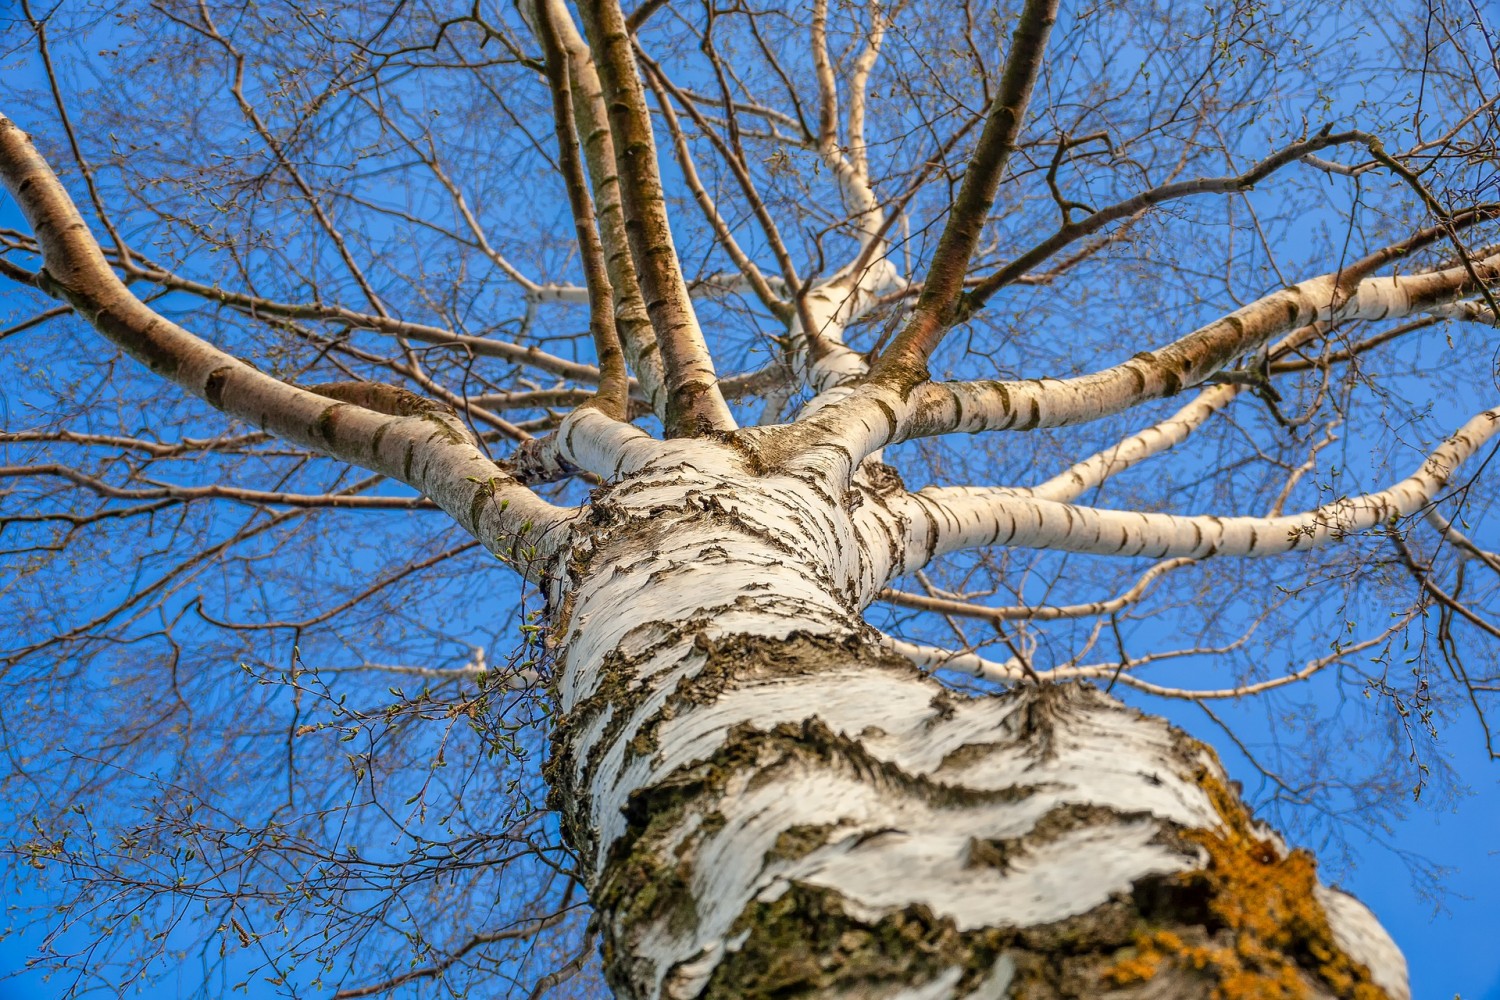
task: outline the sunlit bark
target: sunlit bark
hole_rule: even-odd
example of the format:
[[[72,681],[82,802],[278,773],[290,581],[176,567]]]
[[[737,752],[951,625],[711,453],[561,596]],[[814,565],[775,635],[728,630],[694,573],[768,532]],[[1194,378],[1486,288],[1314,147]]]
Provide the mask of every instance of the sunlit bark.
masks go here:
[[[718,445],[638,444],[636,468],[575,527],[567,572],[557,578],[554,632],[562,719],[552,771],[558,809],[592,879],[604,926],[606,968],[619,995],[641,997],[867,996],[871,997],[1062,996],[1086,982],[1102,995],[1198,997],[1227,982],[1283,983],[1309,997],[1405,997],[1404,962],[1370,915],[1350,898],[1317,885],[1310,859],[1247,818],[1208,748],[1085,687],[1028,687],[1000,697],[969,698],[949,693],[871,635],[857,615],[869,577],[853,518],[812,480],[751,474],[737,452]],[[1293,957],[1305,948],[1325,957],[1309,964]],[[1205,973],[1191,955],[1216,956]]]
[[[1500,430],[1500,407],[1477,414],[1442,445],[1412,475],[1383,491],[1345,498],[1304,513],[1267,517],[1191,516],[1091,508],[1034,498],[1023,491],[936,487],[890,501],[885,508],[873,507],[865,520],[885,535],[893,531],[887,510],[894,511],[902,534],[894,538],[892,576],[921,566],[937,555],[967,548],[1004,545],[1112,555],[1201,558],[1208,556],[1265,557],[1306,550],[1340,540],[1348,535],[1390,525],[1420,512],[1451,479],[1456,469]]]

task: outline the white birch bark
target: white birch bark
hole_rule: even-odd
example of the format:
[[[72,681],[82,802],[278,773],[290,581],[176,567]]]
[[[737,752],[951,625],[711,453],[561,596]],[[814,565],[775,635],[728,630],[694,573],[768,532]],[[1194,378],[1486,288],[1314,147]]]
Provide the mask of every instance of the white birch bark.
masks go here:
[[[1092,420],[1202,383],[1239,356],[1307,324],[1447,310],[1500,273],[1500,255],[1434,274],[1368,279],[1343,290],[1331,274],[1276,292],[1161,349],[1080,379],[891,386],[844,343],[844,331],[904,280],[884,254],[885,219],[865,162],[862,93],[886,24],[876,4],[868,44],[855,61],[847,156],[838,146],[836,88],[826,51],[815,60],[823,102],[817,146],[834,173],[859,238],[860,258],[806,293],[791,325],[795,367],[815,399],[792,426],[735,431],[675,256],[655,169],[641,171],[623,198],[614,171],[652,136],[620,11],[587,4],[608,87],[570,19],[560,17],[630,365],[659,415],[681,392],[684,438],[664,442],[588,406],[572,413],[542,450],[605,481],[587,507],[570,513],[544,503],[481,454],[463,424],[441,409],[370,388],[309,391],[274,380],[153,314],[119,282],[56,182],[12,126],[0,120],[0,159],[47,257],[37,286],[64,299],[136,358],[227,413],[420,488],[494,551],[547,585],[557,724],[549,773],[556,806],[599,914],[608,979],[621,997],[1123,998],[1284,995],[1361,1000],[1409,997],[1402,956],[1363,906],[1318,884],[1312,860],[1251,819],[1208,747],[1083,685],[1035,685],[988,698],[953,695],[912,662],[943,667],[936,650],[885,641],[860,616],[893,577],[956,549],[995,544],[1191,559],[1298,551],[1417,512],[1496,429],[1500,408],[1476,416],[1413,475],[1389,489],[1287,517],[1223,518],[1096,510],[1059,501],[1180,439],[1171,421],[1033,491],[933,489],[911,494],[867,460],[886,444],[931,434],[1055,426]],[[1211,390],[1178,421],[1184,435],[1238,389]],[[625,292],[658,250],[645,297]],[[626,234],[622,201],[650,232]],[[572,293],[536,285],[537,299]],[[610,145],[609,114],[623,141]]]
[[[1500,430],[1500,406],[1478,413],[1438,448],[1411,475],[1385,490],[1339,500],[1299,514],[1262,517],[1185,516],[1141,511],[1092,508],[1041,499],[1023,490],[955,488],[930,488],[870,505],[860,519],[863,530],[886,541],[882,549],[893,556],[887,572],[889,579],[924,565],[936,556],[968,548],[1001,545],[1107,555],[1204,558],[1211,556],[1263,557],[1307,550],[1420,513],[1449,481],[1455,470]]]
[[[804,462],[806,468],[821,466],[828,475],[847,476],[861,458],[895,442],[940,434],[1069,426],[1117,414],[1148,400],[1167,397],[1206,381],[1241,356],[1253,352],[1292,330],[1312,324],[1398,318],[1442,309],[1476,292],[1474,276],[1491,285],[1500,277],[1500,254],[1492,254],[1467,265],[1418,274],[1367,278],[1348,290],[1340,290],[1336,273],[1310,279],[1266,296],[1160,348],[1143,352],[1115,367],[1073,378],[1012,381],[923,382],[906,394],[879,380],[870,381],[809,421],[784,429],[781,446],[791,451],[817,438],[835,437],[847,454],[831,463],[822,451]]]
[[[570,513],[539,499],[481,452],[471,431],[451,410],[406,391],[375,383],[341,383],[335,386],[304,388],[285,383],[203,340],[147,307],[116,277],[65,189],[17,125],[0,115],[0,178],[24,213],[42,248],[44,265],[36,280],[37,288],[68,303],[106,337],[139,362],[219,410],[286,439],[410,485],[432,499],[495,554],[533,578],[553,552],[552,532]]]
[[[615,149],[608,125],[603,89],[591,53],[565,4],[558,0],[545,0],[552,25],[567,56],[580,141],[589,165],[591,187],[606,253],[606,265],[615,297],[615,319],[627,361],[654,413],[665,418],[667,390],[657,340],[640,293],[638,278],[629,251],[617,172],[614,167]],[[532,293],[534,300],[587,302],[587,290],[549,286]],[[522,0],[518,7],[535,33],[538,0]]]
[[[1308,997],[1406,997],[1404,962],[1366,910],[1317,884],[1309,860],[1243,814],[1211,750],[1089,688],[1047,686],[984,699],[953,695],[882,645],[858,617],[877,577],[853,515],[813,477],[754,473],[739,449],[703,441],[653,442],[641,436],[595,452],[630,472],[573,526],[573,547],[554,579],[552,641],[560,719],[550,775],[559,807],[599,906],[609,981],[621,997],[1070,997],[1081,982],[1119,997],[1205,996],[1232,973],[1298,983]],[[1275,920],[1228,918],[1251,873],[1280,886],[1258,902]],[[1277,942],[1283,921],[1294,921],[1328,960],[1299,965]],[[1201,951],[1222,963],[1205,973],[1191,965]]]

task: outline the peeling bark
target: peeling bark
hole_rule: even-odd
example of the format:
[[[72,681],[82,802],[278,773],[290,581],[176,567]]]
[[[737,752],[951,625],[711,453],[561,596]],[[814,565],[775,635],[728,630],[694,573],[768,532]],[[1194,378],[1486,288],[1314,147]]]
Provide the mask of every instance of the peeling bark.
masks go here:
[[[1238,997],[1407,998],[1402,956],[1362,905],[1317,883],[1313,860],[1249,817],[1210,749],[1084,685],[1042,685],[982,699],[955,695],[882,646],[858,615],[876,579],[850,513],[812,477],[754,473],[741,453],[719,443],[634,441],[634,468],[573,527],[572,548],[553,580],[555,682],[560,714],[549,771],[554,799],[599,908],[608,978],[620,997]]]

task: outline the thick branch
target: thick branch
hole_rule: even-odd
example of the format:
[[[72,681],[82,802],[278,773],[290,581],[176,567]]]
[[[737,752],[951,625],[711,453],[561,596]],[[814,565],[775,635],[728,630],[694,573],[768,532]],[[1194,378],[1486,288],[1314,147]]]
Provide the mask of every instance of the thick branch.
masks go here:
[[[1456,468],[1500,430],[1500,406],[1478,414],[1434,451],[1412,475],[1384,491],[1342,499],[1300,514],[1275,517],[1190,516],[1081,507],[998,490],[982,494],[964,489],[932,488],[889,501],[886,509],[900,519],[904,529],[904,566],[896,567],[889,578],[910,567],[924,565],[938,555],[965,549],[1001,545],[1096,554],[1152,557],[1267,556],[1312,549],[1420,512],[1448,482]]]
[[[580,155],[566,55],[560,44],[548,3],[537,5],[536,30],[545,50],[547,75],[552,96],[560,165],[574,222],[588,293],[591,332],[601,372],[598,391],[590,404],[616,419],[626,419],[628,414],[628,380],[619,336],[613,316],[613,290]]]
[[[387,413],[287,384],[216,348],[145,306],[115,275],[63,187],[17,125],[0,116],[0,176],[30,223],[43,253],[44,266],[35,283],[43,291],[65,301],[107,338],[148,368],[224,412],[288,440],[409,484],[434,500],[496,552],[509,552],[518,539],[531,546],[565,514],[511,481],[477,449],[465,424],[433,403],[424,408],[382,397]],[[381,394],[382,389],[362,384],[355,392]]]
[[[1145,400],[1168,396],[1205,381],[1241,355],[1251,353],[1284,332],[1310,323],[1392,318],[1416,314],[1474,291],[1469,267],[1456,267],[1424,274],[1366,279],[1345,293],[1339,287],[1344,275],[1330,274],[1275,292],[1206,326],[1157,351],[1145,352],[1116,367],[1074,379],[936,384],[921,385],[913,395],[914,418],[900,434],[904,438],[944,431],[1026,429],[1082,423],[1117,413]],[[1499,253],[1471,265],[1484,282],[1500,279]]]
[[[667,389],[667,421],[670,433],[687,436],[706,430],[730,430],[735,423],[718,388],[713,363],[691,304],[668,223],[649,111],[634,60],[631,38],[617,0],[590,0],[580,5],[607,106],[629,243],[661,351]]]
[[[587,165],[606,265],[614,297],[615,322],[630,370],[634,371],[654,414],[666,420],[666,393],[659,349],[630,250],[616,164],[614,140],[610,132],[605,98],[592,54],[562,0],[530,0],[522,5],[534,27],[537,22],[536,8],[545,5],[559,44],[567,52],[575,118]]]
[[[1372,278],[1349,284],[1344,273],[1329,274],[1274,292],[1155,351],[1144,352],[1112,368],[1073,378],[919,384],[906,394],[874,381],[802,422],[778,430],[778,447],[802,454],[800,464],[818,468],[833,481],[846,481],[859,459],[895,442],[950,433],[1029,429],[1081,424],[1119,413],[1150,399],[1167,397],[1206,381],[1241,356],[1255,352],[1281,334],[1311,323],[1394,318],[1425,312],[1474,293],[1474,274],[1486,285],[1500,280],[1499,252],[1463,266],[1412,275]]]
[[[1058,8],[1058,0],[1027,0],[1012,40],[999,91],[967,168],[929,269],[924,288],[908,324],[875,366],[874,376],[906,389],[927,379],[927,360],[957,315],[967,271],[1019,133]]]
[[[1237,383],[1224,383],[1201,388],[1192,401],[1167,418],[1128,436],[1109,448],[1080,461],[1061,473],[1026,491],[1036,498],[1070,502],[1109,478],[1142,461],[1175,447],[1198,429],[1215,413],[1221,410],[1236,398],[1247,386]],[[1267,353],[1270,359],[1293,351],[1326,333],[1329,325],[1315,322],[1293,331]]]

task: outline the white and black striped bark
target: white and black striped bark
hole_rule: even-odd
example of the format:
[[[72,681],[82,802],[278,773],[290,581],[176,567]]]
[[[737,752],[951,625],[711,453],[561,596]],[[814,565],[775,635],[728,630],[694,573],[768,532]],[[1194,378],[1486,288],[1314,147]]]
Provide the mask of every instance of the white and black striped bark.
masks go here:
[[[875,488],[831,496],[814,479],[767,473],[730,446],[694,441],[653,444],[577,523],[553,578],[553,632],[560,717],[549,774],[566,835],[577,851],[599,913],[608,979],[620,997],[1225,997],[1407,998],[1404,960],[1364,906],[1318,883],[1311,858],[1248,817],[1210,749],[1086,686],[1035,686],[984,699],[956,695],[888,651],[859,617],[889,558],[871,558],[850,510],[888,502]]]

